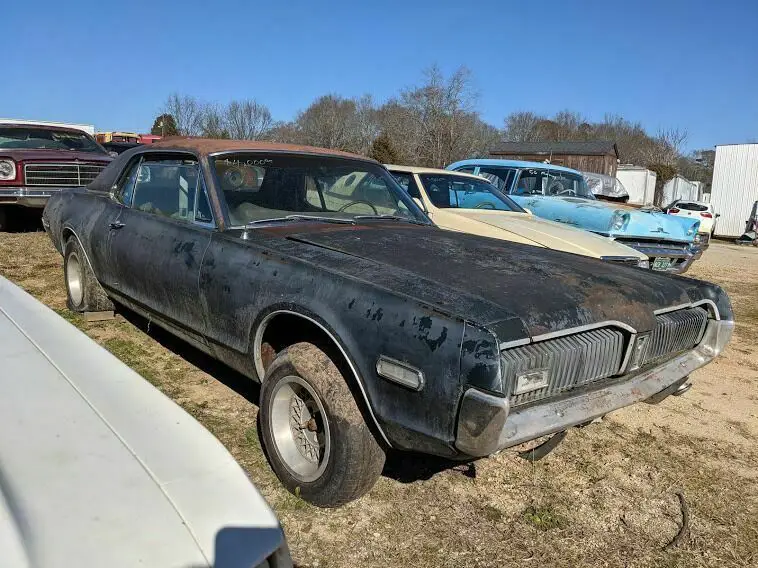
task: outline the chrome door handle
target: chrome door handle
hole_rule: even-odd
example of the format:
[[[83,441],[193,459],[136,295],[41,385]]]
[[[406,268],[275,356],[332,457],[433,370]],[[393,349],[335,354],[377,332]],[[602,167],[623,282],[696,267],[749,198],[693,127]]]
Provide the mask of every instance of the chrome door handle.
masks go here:
[[[112,229],[114,230],[123,228],[125,225],[125,223],[118,221],[110,223],[110,229]]]

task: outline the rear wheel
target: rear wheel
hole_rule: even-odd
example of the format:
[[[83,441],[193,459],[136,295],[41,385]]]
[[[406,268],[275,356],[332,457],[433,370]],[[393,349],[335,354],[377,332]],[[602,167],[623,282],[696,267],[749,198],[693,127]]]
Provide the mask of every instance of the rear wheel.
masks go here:
[[[361,412],[345,380],[334,363],[322,350],[310,343],[298,343],[279,353],[266,372],[261,392],[259,424],[263,447],[272,468],[287,489],[312,504],[323,507],[336,507],[358,498],[371,489],[381,473],[385,459],[385,455],[364,420]]]
[[[67,240],[64,247],[64,275],[67,292],[67,305],[70,310],[77,312],[85,312],[108,311],[113,310],[113,304],[107,296],[93,274],[78,240],[72,237]]]

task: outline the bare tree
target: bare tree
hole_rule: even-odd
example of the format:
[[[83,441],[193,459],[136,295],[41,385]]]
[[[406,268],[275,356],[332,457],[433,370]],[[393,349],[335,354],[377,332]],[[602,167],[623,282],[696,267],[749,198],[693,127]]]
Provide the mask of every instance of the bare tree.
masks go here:
[[[470,71],[464,67],[459,68],[447,80],[437,66],[433,66],[425,72],[426,80],[423,85],[402,91],[399,103],[408,109],[408,116],[412,122],[411,129],[416,138],[416,153],[419,163],[431,166],[441,167],[450,162],[461,154],[460,143],[465,130],[472,127],[472,115],[479,119],[473,107],[478,95],[473,89]]]
[[[274,124],[272,116],[268,108],[264,105],[259,103],[253,99],[248,99],[239,101],[234,100],[229,103],[224,112],[224,120],[226,129],[230,137],[234,139],[257,140],[266,137]]]
[[[509,114],[504,121],[504,140],[514,142],[532,142],[538,139],[537,125],[543,118],[534,113],[529,111],[520,111]]]
[[[202,106],[201,115],[201,132],[202,136],[210,138],[230,138],[230,134],[227,128],[224,108],[215,103],[207,103]]]
[[[299,113],[295,121],[304,143],[321,147],[348,150],[354,149],[355,137],[354,127],[355,123],[356,105],[355,101],[331,94],[320,97],[305,110]]]
[[[203,113],[203,104],[193,97],[185,95],[181,95],[174,93],[168,96],[161,113],[173,115],[178,134],[184,136],[196,136],[202,133]]]

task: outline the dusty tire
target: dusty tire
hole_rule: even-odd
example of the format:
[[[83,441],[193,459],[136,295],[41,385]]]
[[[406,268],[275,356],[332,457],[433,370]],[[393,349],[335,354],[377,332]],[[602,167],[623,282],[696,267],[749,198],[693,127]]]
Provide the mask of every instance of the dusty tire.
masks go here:
[[[259,427],[264,450],[272,468],[283,484],[290,492],[315,505],[322,507],[337,507],[362,496],[371,489],[380,475],[385,461],[385,454],[368,427],[358,406],[343,376],[329,357],[312,343],[298,343],[279,353],[266,372],[261,391],[259,419]]]
[[[64,277],[67,293],[67,305],[70,310],[77,312],[85,312],[108,311],[113,310],[113,304],[107,296],[92,272],[87,260],[78,241],[74,238],[69,238],[64,246]]]

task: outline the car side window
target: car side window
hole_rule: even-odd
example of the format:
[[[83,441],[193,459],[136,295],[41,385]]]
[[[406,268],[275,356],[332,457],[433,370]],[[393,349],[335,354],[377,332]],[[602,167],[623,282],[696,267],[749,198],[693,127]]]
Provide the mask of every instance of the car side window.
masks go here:
[[[522,170],[516,187],[513,193],[516,195],[543,194],[543,176],[547,173],[540,170],[534,169],[527,169]]]
[[[126,173],[122,177],[116,186],[114,194],[118,200],[126,206],[130,206],[132,201],[134,187],[136,182],[141,159],[136,159],[129,167]]]
[[[213,217],[209,201],[205,184],[201,174],[199,177],[198,190],[196,194],[196,200],[194,220],[201,223],[213,223]]]
[[[401,187],[412,197],[417,199],[421,199],[421,195],[416,183],[412,174],[401,172],[393,172],[392,175]]]
[[[509,168],[497,167],[480,167],[479,175],[487,180],[498,188],[502,193],[508,193],[515,176],[515,170]],[[457,171],[465,171],[465,169],[460,169]]]
[[[196,195],[200,176],[199,165],[195,159],[176,158],[164,159],[154,159],[146,157],[139,165],[132,204],[133,209],[160,216],[189,221],[195,220]]]

